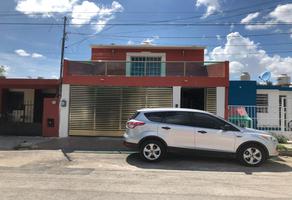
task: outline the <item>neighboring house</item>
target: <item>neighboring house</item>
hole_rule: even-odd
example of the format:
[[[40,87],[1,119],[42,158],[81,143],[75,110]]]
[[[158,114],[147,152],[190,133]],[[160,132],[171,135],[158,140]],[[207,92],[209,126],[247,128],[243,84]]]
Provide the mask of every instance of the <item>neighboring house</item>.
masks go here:
[[[204,62],[204,48],[196,46],[153,46],[149,45],[127,46],[109,45],[107,46],[99,45],[97,46],[92,46],[92,52],[91,61],[73,61],[65,60],[64,65],[60,114],[60,137],[66,137],[70,135],[101,136],[121,136],[125,128],[125,123],[134,112],[138,109],[146,107],[179,107],[200,109],[210,111],[223,117],[227,117],[229,74],[229,62]]]
[[[282,133],[288,135],[289,137],[292,136],[292,87],[287,86],[275,85],[261,85],[254,81],[241,81],[230,81],[229,96],[229,111],[244,108],[252,122],[250,123],[250,127],[262,130],[266,130],[277,133]],[[229,112],[229,118],[238,118],[236,123],[240,125],[245,124],[239,114],[235,116],[234,112]]]
[[[59,85],[59,80],[47,79],[11,79],[1,78],[0,81],[0,135],[22,135],[39,136],[47,134],[49,129],[53,129],[51,136],[58,136],[58,118],[56,115],[55,120],[47,114],[46,116],[46,111],[52,112],[50,110],[52,106],[48,102],[46,105],[45,101],[56,97]],[[57,108],[57,114],[58,112],[58,101],[55,101]],[[55,127],[47,127],[52,125]]]

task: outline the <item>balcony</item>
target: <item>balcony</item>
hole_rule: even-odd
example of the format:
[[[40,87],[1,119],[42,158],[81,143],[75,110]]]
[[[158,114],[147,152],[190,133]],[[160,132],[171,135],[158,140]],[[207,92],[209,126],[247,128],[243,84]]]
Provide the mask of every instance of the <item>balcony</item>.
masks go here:
[[[226,68],[227,67],[225,62],[185,62],[181,61],[161,62],[154,61],[150,62],[140,61],[133,61],[129,62],[125,61],[67,61],[65,65],[65,72],[64,76],[99,76],[140,77],[217,77],[223,78],[228,76]]]

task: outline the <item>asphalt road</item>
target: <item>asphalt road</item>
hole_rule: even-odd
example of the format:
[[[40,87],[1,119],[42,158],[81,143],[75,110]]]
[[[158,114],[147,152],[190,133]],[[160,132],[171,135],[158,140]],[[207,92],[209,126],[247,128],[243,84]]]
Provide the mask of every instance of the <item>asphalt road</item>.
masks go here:
[[[137,154],[90,152],[80,152],[64,153],[58,150],[46,151],[0,151],[0,200],[24,200],[28,199],[43,200],[59,199],[64,200],[111,199],[109,200],[134,199],[212,199],[216,200],[227,199],[292,199],[292,158],[284,157],[269,161],[259,168],[248,168],[241,166],[234,160],[208,158],[170,156],[167,160],[155,164],[145,163],[139,159]]]

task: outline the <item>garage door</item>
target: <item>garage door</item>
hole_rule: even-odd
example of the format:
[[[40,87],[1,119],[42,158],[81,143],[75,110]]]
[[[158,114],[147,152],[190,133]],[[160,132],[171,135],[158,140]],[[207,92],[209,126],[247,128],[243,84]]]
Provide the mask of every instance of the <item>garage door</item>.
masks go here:
[[[172,107],[172,88],[157,88],[135,87],[105,87],[83,86],[70,86],[70,110],[69,131],[69,135],[100,136],[121,136],[123,133],[125,128],[125,124],[129,117],[138,109],[147,107],[151,108],[160,107]]]

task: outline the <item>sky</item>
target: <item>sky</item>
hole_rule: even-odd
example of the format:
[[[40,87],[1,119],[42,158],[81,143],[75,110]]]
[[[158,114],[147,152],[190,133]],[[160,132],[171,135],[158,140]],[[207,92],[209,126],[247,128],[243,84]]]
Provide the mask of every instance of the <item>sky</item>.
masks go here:
[[[147,42],[153,45],[194,45],[205,46],[205,60],[218,61],[230,60],[230,79],[238,79],[241,73],[248,71],[251,75],[252,79],[257,80],[259,75],[266,71],[271,71],[273,80],[280,74],[286,73],[292,77],[292,1],[281,0],[157,0],[75,0],[14,0],[0,2],[0,64],[6,68],[6,77],[31,77],[58,78],[59,73],[62,31],[62,25],[64,16],[68,17],[65,58],[72,60],[90,60],[90,46],[94,44],[121,44],[136,45]]]

